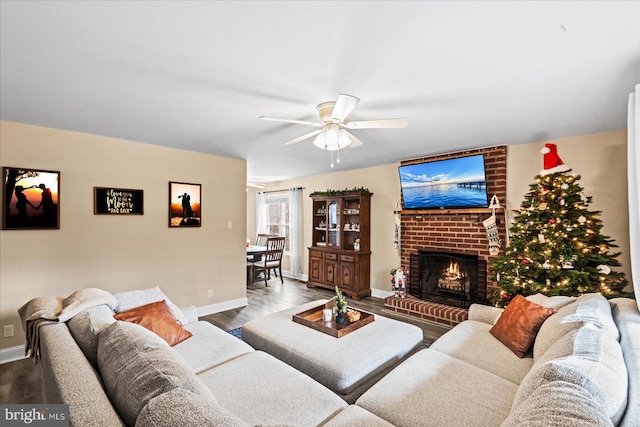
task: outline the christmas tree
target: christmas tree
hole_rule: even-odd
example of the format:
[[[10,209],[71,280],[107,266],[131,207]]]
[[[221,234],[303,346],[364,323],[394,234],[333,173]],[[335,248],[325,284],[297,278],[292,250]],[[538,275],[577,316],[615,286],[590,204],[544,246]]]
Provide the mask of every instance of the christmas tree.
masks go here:
[[[511,240],[503,255],[498,257],[493,266],[494,279],[501,286],[491,296],[491,301],[498,306],[505,306],[517,293],[524,296],[540,293],[551,296],[556,295],[578,296],[584,293],[600,293],[607,297],[619,296],[626,283],[625,275],[610,268],[621,265],[617,259],[619,253],[610,253],[610,249],[616,246],[610,238],[600,233],[603,224],[599,217],[601,212],[588,210],[592,198],[585,196],[579,183],[580,175],[571,174],[568,166],[558,157],[555,144],[546,144],[544,150],[544,167],[526,194],[511,228]]]

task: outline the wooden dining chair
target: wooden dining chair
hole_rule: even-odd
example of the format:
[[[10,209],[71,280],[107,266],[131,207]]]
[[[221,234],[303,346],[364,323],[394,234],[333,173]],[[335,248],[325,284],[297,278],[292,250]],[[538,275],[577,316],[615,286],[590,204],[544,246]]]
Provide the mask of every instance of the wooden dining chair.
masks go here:
[[[284,237],[268,237],[266,244],[267,250],[261,261],[254,262],[254,275],[262,271],[265,282],[265,286],[269,285],[267,282],[270,278],[270,273],[272,269],[277,278],[279,273],[282,284],[283,280],[281,267],[286,238]]]
[[[276,235],[266,234],[262,234],[262,233],[257,235],[256,244],[256,246],[266,246],[267,240],[270,237],[279,237]]]

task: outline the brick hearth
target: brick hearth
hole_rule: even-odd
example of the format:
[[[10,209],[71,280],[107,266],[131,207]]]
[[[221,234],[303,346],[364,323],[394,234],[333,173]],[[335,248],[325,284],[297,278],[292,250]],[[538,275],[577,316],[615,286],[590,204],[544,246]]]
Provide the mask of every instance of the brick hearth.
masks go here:
[[[454,326],[468,318],[468,310],[465,309],[418,299],[414,297],[408,296],[404,298],[390,296],[385,299],[385,309],[403,314],[409,315],[431,321],[450,326]]]

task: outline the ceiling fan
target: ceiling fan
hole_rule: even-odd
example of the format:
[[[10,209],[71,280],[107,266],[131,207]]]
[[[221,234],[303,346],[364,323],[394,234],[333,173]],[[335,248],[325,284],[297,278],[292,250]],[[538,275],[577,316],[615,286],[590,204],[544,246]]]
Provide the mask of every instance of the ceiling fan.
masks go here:
[[[336,100],[319,104],[316,108],[320,121],[316,122],[263,116],[258,117],[263,120],[306,125],[319,128],[313,131],[284,142],[284,145],[295,144],[315,136],[313,144],[322,149],[329,151],[338,151],[338,163],[339,161],[339,150],[346,148],[354,148],[364,144],[349,131],[351,130],[368,129],[401,128],[407,127],[409,119],[403,118],[385,119],[345,122],[347,118],[361,100],[357,97],[345,94],[339,94]],[[333,168],[333,155],[331,165]]]

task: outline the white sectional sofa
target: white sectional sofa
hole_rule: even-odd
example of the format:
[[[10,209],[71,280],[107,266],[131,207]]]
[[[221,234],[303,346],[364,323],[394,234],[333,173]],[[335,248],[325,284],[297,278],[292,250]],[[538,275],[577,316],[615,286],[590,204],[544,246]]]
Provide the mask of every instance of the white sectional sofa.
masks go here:
[[[40,332],[41,369],[45,386],[44,395],[46,403],[69,403],[71,425],[191,426],[196,425],[236,426],[257,425],[322,426],[539,426],[637,426],[640,419],[640,315],[635,300],[621,299],[608,301],[598,295],[585,295],[574,301],[536,296],[537,303],[556,305],[557,310],[541,327],[531,353],[520,360],[488,332],[502,310],[490,307],[472,305],[469,319],[448,332],[427,349],[419,351],[395,368],[350,405],[324,386],[269,354],[259,351],[207,322],[198,322],[193,310],[185,310],[185,326],[194,336],[172,347],[152,332],[138,325],[114,320],[112,311],[105,305],[84,311],[66,323],[56,323],[42,326]]]
[[[535,302],[558,309],[541,326],[530,354],[520,359],[488,332],[503,309],[476,305],[471,307],[468,320],[455,327],[440,338],[429,348],[416,353],[391,372],[358,399],[356,405],[397,426],[612,426],[640,426],[640,314],[635,300],[617,299],[609,301],[595,293],[577,298],[533,296]],[[327,425],[350,425],[336,422],[337,418]]]

